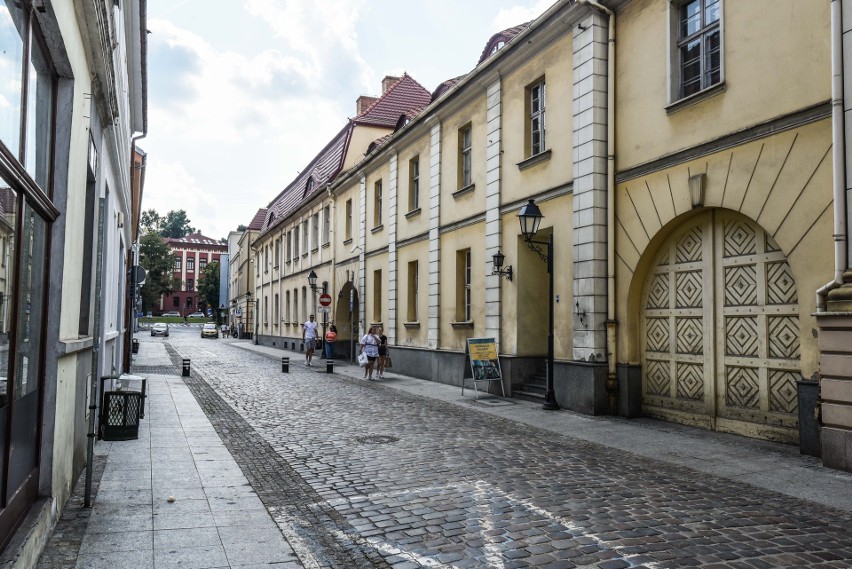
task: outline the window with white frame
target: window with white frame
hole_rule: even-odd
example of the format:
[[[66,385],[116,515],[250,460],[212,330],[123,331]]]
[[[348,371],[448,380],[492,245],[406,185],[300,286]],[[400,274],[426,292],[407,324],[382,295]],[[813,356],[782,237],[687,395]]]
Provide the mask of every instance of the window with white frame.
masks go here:
[[[299,321],[298,313],[299,311],[299,294],[297,288],[293,290],[293,300],[294,298],[293,306],[293,310],[291,320],[291,322],[298,323]]]
[[[382,322],[382,286],[383,282],[381,269],[373,271],[373,322]]]
[[[309,223],[307,219],[306,221],[302,223],[302,235],[304,255],[307,255],[309,248]]]
[[[407,322],[416,322],[418,319],[419,273],[419,265],[418,261],[412,261],[408,263],[408,288],[407,311]]]
[[[285,260],[289,263],[292,257],[292,247],[293,245],[292,230],[287,232],[287,239],[285,249]]]
[[[285,291],[285,308],[284,319],[286,322],[290,322],[291,308],[291,295],[290,291]]]
[[[408,210],[413,211],[419,208],[420,184],[420,166],[419,155],[412,158],[409,162],[409,205]]]
[[[316,250],[319,246],[319,237],[320,215],[321,214],[317,213],[312,216],[311,220],[311,237],[312,235],[311,248]]]
[[[722,0],[684,0],[671,3],[672,26],[676,28],[676,58],[677,64],[673,74],[676,80],[672,82],[676,90],[674,100],[685,98],[721,83],[722,79]]]
[[[378,227],[382,225],[382,198],[383,200],[382,191],[383,191],[382,184],[382,180],[377,180],[374,184],[374,227]]]
[[[353,206],[352,199],[346,200],[345,236],[345,240],[352,240],[353,220]]]
[[[293,243],[294,241],[293,255],[294,259],[298,260],[298,258],[301,252],[300,247],[300,241],[299,226],[295,226],[297,227],[293,229]]]
[[[182,268],[182,258],[179,256],[175,256],[174,259],[174,270],[179,272]]]
[[[275,243],[274,264],[275,268],[278,268],[281,256],[281,238],[276,239]]]
[[[471,319],[471,300],[472,296],[471,285],[471,249],[457,250],[456,259],[456,321],[461,322],[469,322]]]
[[[207,259],[205,258],[199,258],[199,270],[202,271],[204,270],[207,265]]]
[[[545,95],[546,91],[544,78],[527,88],[527,99],[529,119],[528,128],[528,139],[529,143],[528,147],[529,157],[538,155],[546,150],[545,137],[545,106],[546,100]]]
[[[191,257],[186,259],[186,268],[187,272],[194,271],[195,267],[195,259]]]
[[[273,326],[277,326],[279,319],[279,294],[275,292],[274,297],[273,312],[272,316]]]
[[[330,205],[326,205],[324,208],[323,217],[323,245],[330,243],[330,230],[331,226]]]
[[[460,189],[468,186],[472,184],[472,158],[471,154],[472,142],[472,127],[470,123],[458,130],[458,185]]]

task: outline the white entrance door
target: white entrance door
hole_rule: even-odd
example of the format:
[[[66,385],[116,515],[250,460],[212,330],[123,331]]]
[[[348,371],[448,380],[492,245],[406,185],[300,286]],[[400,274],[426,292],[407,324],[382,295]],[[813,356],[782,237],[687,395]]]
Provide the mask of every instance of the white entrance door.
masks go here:
[[[643,319],[643,411],[650,416],[772,440],[794,442],[798,440],[796,380],[800,375],[798,303],[795,284],[784,254],[771,237],[753,222],[733,212],[712,211],[690,220],[672,236],[662,248],[645,287]]]

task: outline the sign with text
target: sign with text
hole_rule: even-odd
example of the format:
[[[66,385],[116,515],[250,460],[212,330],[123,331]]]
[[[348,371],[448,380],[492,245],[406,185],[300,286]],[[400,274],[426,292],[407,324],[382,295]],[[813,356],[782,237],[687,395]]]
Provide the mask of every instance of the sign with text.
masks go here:
[[[498,355],[494,338],[469,338],[467,341],[470,362],[474,381],[494,381],[503,379]]]

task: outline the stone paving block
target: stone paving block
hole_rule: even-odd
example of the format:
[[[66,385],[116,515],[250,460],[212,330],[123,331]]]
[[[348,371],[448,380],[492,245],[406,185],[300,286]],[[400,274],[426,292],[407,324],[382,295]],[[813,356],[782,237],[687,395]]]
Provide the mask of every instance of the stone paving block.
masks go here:
[[[119,551],[78,555],[76,566],[77,569],[138,569],[141,567],[154,567],[153,550],[135,550],[133,551]]]
[[[154,550],[154,561],[156,569],[207,569],[227,567],[229,564],[224,549],[221,544],[204,546],[168,548]]]

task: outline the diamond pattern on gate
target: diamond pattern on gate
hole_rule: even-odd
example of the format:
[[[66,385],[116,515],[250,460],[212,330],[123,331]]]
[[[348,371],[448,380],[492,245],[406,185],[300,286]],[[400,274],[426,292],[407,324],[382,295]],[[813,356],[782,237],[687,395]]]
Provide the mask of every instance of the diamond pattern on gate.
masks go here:
[[[695,227],[681,237],[676,246],[676,263],[685,263],[698,261],[702,261],[702,233],[700,227]]]
[[[669,285],[668,274],[655,274],[653,282],[649,294],[647,308],[652,309],[665,308],[669,308]]]
[[[703,317],[695,318],[678,318],[676,322],[676,352],[679,354],[693,354],[697,355],[703,353]]]
[[[757,292],[757,274],[755,265],[746,265],[742,266],[730,266],[725,268],[725,306],[753,306],[757,304],[758,297]]]
[[[800,355],[799,322],[797,316],[767,316],[767,323],[768,349],[768,355],[773,358],[794,359],[798,359]]]
[[[765,264],[766,272],[767,304],[771,305],[786,304],[794,304],[798,302],[795,284],[789,265],[785,260],[778,262],[769,262]]]
[[[735,356],[754,357],[758,356],[758,344],[757,317],[726,317],[726,355],[731,356]]]
[[[768,370],[769,390],[769,410],[775,412],[794,414],[798,412],[798,406],[796,376],[793,372],[782,370]]]
[[[695,400],[699,401],[703,399],[704,395],[704,379],[703,366],[699,364],[692,364],[679,362],[676,364],[677,376],[677,398],[682,399]]]
[[[670,380],[669,363],[664,361],[652,360],[647,360],[646,365],[647,370],[646,375],[647,381],[646,386],[647,394],[652,395],[658,395],[669,396],[670,392]]]
[[[724,233],[724,257],[728,258],[733,257],[753,254],[757,252],[757,237],[755,229],[747,222],[740,220],[730,220],[725,222]]]
[[[676,273],[676,308],[698,308],[702,307],[702,270],[696,271],[680,272]]]
[[[758,374],[757,369],[731,366],[726,368],[726,405],[749,409],[757,409],[759,406],[759,394]]]
[[[667,318],[647,318],[646,324],[647,351],[669,353],[669,327]]]
[[[773,238],[767,234],[765,234],[765,252],[781,252],[781,249]]]

